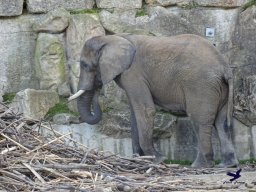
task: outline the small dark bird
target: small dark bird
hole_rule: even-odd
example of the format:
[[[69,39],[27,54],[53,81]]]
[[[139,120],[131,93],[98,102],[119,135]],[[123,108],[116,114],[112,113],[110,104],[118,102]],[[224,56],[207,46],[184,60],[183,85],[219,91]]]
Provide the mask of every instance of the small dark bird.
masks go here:
[[[241,170],[240,168],[239,170],[237,170],[235,174],[230,172],[227,172],[227,175],[232,177],[234,178],[230,179],[231,182],[239,178],[240,177],[242,176],[240,174]]]

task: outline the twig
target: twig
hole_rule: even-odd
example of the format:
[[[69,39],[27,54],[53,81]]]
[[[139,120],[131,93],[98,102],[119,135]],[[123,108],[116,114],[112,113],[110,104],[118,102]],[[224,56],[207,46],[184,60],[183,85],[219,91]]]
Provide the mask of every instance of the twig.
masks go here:
[[[65,176],[50,168],[42,167],[42,169],[51,173],[55,175],[66,179],[73,182],[75,181]]]
[[[1,155],[3,155],[9,152],[17,149],[17,147],[15,146],[13,147],[12,147],[5,149],[0,152]]]
[[[35,168],[47,168],[60,169],[65,170],[80,169],[84,169],[95,168],[99,167],[99,165],[95,165],[81,164],[73,164],[75,163],[67,165],[61,164],[50,164],[38,165],[34,165]]]
[[[15,144],[22,148],[23,149],[29,152],[30,152],[30,150],[19,143],[12,139],[6,135],[2,133],[1,132],[1,136],[2,136],[11,141]]]
[[[2,173],[2,174],[12,178],[15,179],[19,180],[20,181],[24,182],[31,185],[33,185],[35,184],[30,181],[28,181],[28,180],[18,176],[18,175],[7,171],[1,170],[0,169],[0,173]]]
[[[32,168],[29,164],[25,163],[22,164],[29,169],[41,182],[42,183],[43,183],[44,185],[45,181],[35,170],[35,169]]]
[[[42,148],[52,143],[62,139],[63,138],[73,133],[68,133],[66,134],[54,139],[47,143],[41,146],[37,147],[34,149],[26,153],[27,154],[29,154]]]

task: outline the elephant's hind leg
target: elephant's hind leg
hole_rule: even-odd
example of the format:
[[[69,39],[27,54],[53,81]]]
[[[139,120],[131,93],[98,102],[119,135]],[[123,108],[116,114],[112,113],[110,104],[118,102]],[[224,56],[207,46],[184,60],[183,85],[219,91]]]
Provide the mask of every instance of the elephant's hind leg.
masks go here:
[[[192,102],[187,104],[187,111],[193,123],[193,127],[198,141],[198,152],[197,156],[192,165],[192,167],[213,167],[214,165],[213,153],[212,142],[212,131],[214,127],[214,123],[216,111],[216,107],[206,100],[198,100],[196,99]]]
[[[238,161],[235,152],[234,147],[232,141],[231,131],[231,127],[228,127],[226,122],[227,110],[227,104],[225,104],[222,108],[218,114],[215,122],[215,126],[216,126],[219,138],[221,151],[221,163],[217,166],[220,167],[235,167],[238,165]]]
[[[198,168],[201,167],[212,167],[214,166],[213,151],[211,139],[212,135],[212,131],[213,127],[212,125],[203,124],[195,125],[198,123],[194,123],[195,130],[196,136],[197,134],[198,146],[198,151],[197,156],[193,163],[192,162],[192,167]],[[196,122],[194,119],[193,122]]]

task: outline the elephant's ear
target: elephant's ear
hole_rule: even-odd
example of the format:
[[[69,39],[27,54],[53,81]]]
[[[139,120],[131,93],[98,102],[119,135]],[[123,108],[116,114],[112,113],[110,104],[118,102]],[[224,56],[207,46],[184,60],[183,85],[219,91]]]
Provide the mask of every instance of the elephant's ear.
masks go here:
[[[130,67],[131,63],[132,63],[135,52],[135,49],[133,45],[127,40],[121,37],[115,36],[111,36],[113,37],[106,37],[112,39],[108,39],[108,43],[103,47],[101,51],[101,55],[99,60],[99,64],[101,76],[101,81],[102,79],[103,84],[106,84],[112,80],[117,76]]]

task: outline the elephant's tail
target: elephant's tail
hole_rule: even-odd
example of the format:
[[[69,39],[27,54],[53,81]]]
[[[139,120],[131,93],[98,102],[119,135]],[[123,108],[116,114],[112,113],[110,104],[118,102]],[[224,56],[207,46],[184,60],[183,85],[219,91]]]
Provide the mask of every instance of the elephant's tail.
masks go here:
[[[232,126],[232,122],[233,110],[233,78],[229,78],[228,80],[229,90],[228,101],[227,116],[227,125],[228,127]]]

